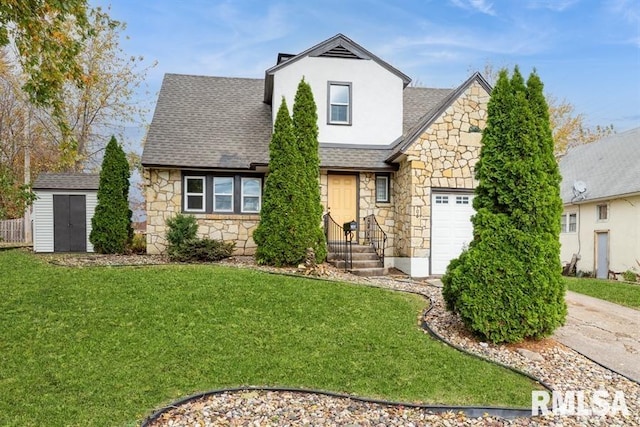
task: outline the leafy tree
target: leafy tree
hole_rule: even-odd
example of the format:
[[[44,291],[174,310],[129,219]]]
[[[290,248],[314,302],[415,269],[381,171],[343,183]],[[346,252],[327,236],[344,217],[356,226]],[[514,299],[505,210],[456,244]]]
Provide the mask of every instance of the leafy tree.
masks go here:
[[[23,184],[21,185],[9,168],[0,164],[0,220],[18,218],[22,216],[27,206],[31,205],[35,199],[35,195],[31,189],[31,185]]]
[[[0,2],[0,47],[9,45],[11,41],[15,43],[22,67],[28,76],[23,88],[35,105],[53,107],[55,117],[62,117],[62,101],[60,96],[65,83],[69,81],[81,84],[81,70],[77,58],[84,41],[91,33],[92,29],[88,19],[88,8],[86,0],[68,0],[62,1],[46,0],[31,1],[9,0]]]
[[[586,122],[586,118],[584,114],[576,113],[574,105],[565,99],[559,99],[551,94],[546,94],[546,103],[548,106],[548,114],[554,142],[554,150],[556,155],[562,155],[569,147],[593,142],[612,134],[615,133],[613,125],[603,125],[589,126]],[[483,75],[492,86],[496,82],[498,75],[497,69],[490,63],[486,63],[483,70]]]
[[[98,201],[92,221],[92,230],[89,239],[98,253],[124,253],[133,235],[131,224],[131,217],[132,213],[128,205],[129,180],[130,174],[128,163],[124,152],[113,136],[106,147],[100,175],[100,182],[97,196]]]
[[[308,246],[304,240],[308,235],[302,226],[306,205],[302,202],[304,187],[301,183],[307,177],[304,173],[304,160],[300,152],[297,148],[296,138],[286,102],[284,96],[277,114],[269,149],[270,153],[269,172],[265,184],[260,223],[252,235],[257,245],[256,258],[259,263],[279,266],[286,265],[295,265],[303,260]]]
[[[111,135],[120,129],[114,129],[116,125],[143,121],[147,109],[140,104],[132,102],[133,92],[142,86],[147,72],[155,63],[147,67],[143,65],[144,57],[127,55],[122,49],[119,42],[126,27],[124,23],[111,20],[106,12],[99,8],[89,11],[88,18],[92,32],[86,39],[77,56],[77,60],[80,71],[81,85],[67,83],[63,85],[60,96],[63,101],[61,120],[65,122],[64,133],[57,124],[58,117],[52,116],[50,109],[40,109],[42,120],[64,157],[64,167],[71,169],[80,170],[90,165],[97,166],[102,153]]]
[[[302,202],[307,206],[303,209],[304,219],[302,225],[309,234],[303,239],[308,242],[308,246],[314,249],[317,262],[322,262],[326,256],[326,246],[325,237],[321,225],[323,210],[320,197],[319,176],[319,168],[320,164],[318,139],[317,110],[310,85],[305,82],[303,77],[298,86],[293,107],[293,124],[297,145],[304,163],[303,177],[300,181],[300,185],[304,187],[302,194],[304,198]]]
[[[466,326],[474,333],[493,342],[513,342],[529,338],[540,338],[551,334],[565,319],[564,289],[560,276],[559,247],[558,241],[561,204],[559,193],[559,174],[553,154],[553,144],[546,105],[542,91],[542,84],[537,75],[531,74],[526,86],[517,66],[510,80],[506,70],[501,70],[489,103],[487,124],[482,137],[482,148],[476,170],[476,177],[479,181],[474,202],[476,213],[473,218],[474,238],[467,251],[449,265],[443,280],[443,295],[449,310],[459,313]]]

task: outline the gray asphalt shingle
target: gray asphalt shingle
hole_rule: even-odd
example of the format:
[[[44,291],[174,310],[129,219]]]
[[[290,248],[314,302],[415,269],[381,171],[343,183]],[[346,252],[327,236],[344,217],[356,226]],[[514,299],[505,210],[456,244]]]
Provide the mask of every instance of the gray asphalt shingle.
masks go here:
[[[164,78],[142,157],[143,166],[221,169],[247,169],[268,163],[268,147],[271,135],[271,107],[263,102],[264,80],[256,79],[213,77],[168,74]],[[389,145],[383,148],[361,147],[338,147],[320,144],[321,167],[359,169],[391,169],[391,165],[385,162],[399,141],[389,141]],[[452,93],[453,89],[439,89],[406,87],[404,91],[404,110],[403,129],[405,133],[416,127],[431,110],[440,106],[444,99]]]
[[[576,198],[572,187],[576,181],[584,181],[587,189],[582,200],[590,200],[615,197],[622,195],[640,192],[640,127],[618,134],[614,134],[592,143],[573,147],[561,158],[559,164],[562,177],[561,196],[564,203],[581,200]]]
[[[33,190],[97,190],[99,186],[99,174],[70,173],[40,173],[33,184]]]

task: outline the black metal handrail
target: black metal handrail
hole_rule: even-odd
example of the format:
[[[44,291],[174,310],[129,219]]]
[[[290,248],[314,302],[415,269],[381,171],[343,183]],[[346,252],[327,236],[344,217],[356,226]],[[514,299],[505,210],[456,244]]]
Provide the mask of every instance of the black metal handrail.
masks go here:
[[[374,215],[372,214],[364,218],[364,240],[365,244],[370,244],[374,249],[380,261],[382,267],[384,267],[384,258],[387,236],[378,223]]]
[[[340,260],[344,261],[345,270],[350,270],[353,266],[352,244],[353,236],[353,231],[345,231],[343,225],[338,224],[330,215],[330,213],[324,214],[324,229],[328,251],[332,253]]]

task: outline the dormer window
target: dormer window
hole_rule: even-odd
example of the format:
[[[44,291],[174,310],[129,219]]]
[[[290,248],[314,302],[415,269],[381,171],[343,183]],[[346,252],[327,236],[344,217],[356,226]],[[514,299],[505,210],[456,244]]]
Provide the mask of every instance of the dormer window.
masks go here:
[[[345,82],[329,82],[328,87],[328,123],[332,124],[351,125],[351,83]]]

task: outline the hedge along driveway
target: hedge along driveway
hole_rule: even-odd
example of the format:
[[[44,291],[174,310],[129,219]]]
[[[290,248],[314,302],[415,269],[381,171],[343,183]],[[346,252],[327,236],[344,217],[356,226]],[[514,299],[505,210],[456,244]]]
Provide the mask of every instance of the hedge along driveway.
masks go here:
[[[394,400],[463,405],[529,406],[531,390],[540,388],[535,383],[510,371],[462,354],[429,337],[419,329],[417,319],[426,302],[421,297],[375,288],[267,274],[255,271],[203,265],[191,266],[71,268],[49,266],[32,255],[17,251],[0,252],[0,331],[0,425],[124,425],[141,419],[155,408],[197,391],[244,385],[261,385],[315,388]]]

